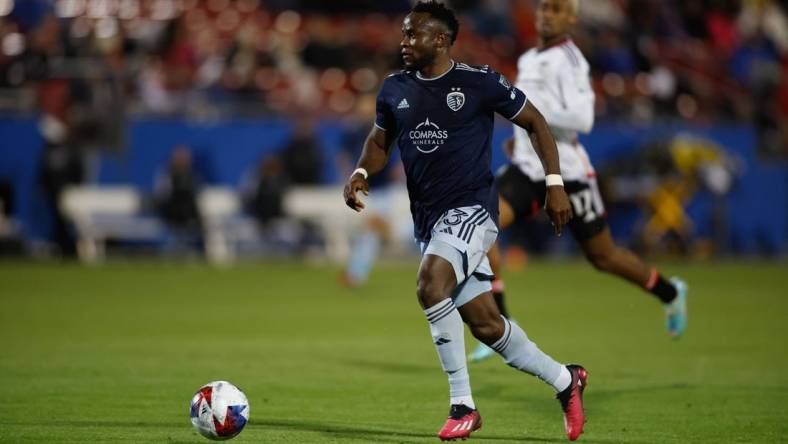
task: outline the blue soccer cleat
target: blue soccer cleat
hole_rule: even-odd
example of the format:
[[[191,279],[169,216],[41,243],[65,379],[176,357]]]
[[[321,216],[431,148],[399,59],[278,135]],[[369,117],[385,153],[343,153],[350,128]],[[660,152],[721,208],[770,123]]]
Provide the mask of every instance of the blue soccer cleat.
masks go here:
[[[681,337],[686,330],[688,321],[687,316],[687,300],[688,286],[685,281],[677,277],[673,277],[669,279],[677,291],[677,297],[671,302],[664,305],[666,316],[666,325],[669,335],[675,339]]]
[[[477,346],[473,352],[467,357],[470,362],[479,362],[487,359],[497,353],[494,350],[485,344],[480,341]]]

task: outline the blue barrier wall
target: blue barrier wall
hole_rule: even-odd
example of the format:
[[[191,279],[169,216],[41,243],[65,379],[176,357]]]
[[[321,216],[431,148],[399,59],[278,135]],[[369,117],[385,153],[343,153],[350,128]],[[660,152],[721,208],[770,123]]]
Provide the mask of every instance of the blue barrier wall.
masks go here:
[[[0,180],[9,181],[14,187],[15,209],[15,215],[21,222],[23,231],[26,236],[37,238],[49,236],[52,226],[52,216],[46,209],[43,192],[37,184],[40,161],[43,149],[43,140],[38,129],[37,120],[30,118],[18,118],[10,119],[0,119]]]
[[[116,155],[105,155],[100,162],[98,182],[104,184],[131,183],[144,192],[151,192],[156,174],[162,169],[174,148],[182,144],[188,145],[193,151],[196,166],[207,183],[237,186],[244,175],[267,155],[283,150],[291,139],[293,128],[288,120],[238,120],[207,123],[198,123],[179,120],[137,120],[129,126],[129,149]],[[337,180],[334,161],[340,148],[343,132],[343,127],[339,123],[325,122],[316,126],[316,137],[322,149],[323,163],[321,182],[332,183]]]
[[[259,120],[239,119],[211,122],[195,122],[176,119],[140,119],[130,123],[127,129],[128,146],[122,153],[103,155],[98,163],[95,181],[102,184],[132,184],[145,193],[152,191],[156,175],[165,164],[173,148],[180,144],[186,144],[194,150],[196,166],[207,183],[237,186],[245,173],[257,165],[263,157],[283,149],[292,136],[293,128],[289,121],[282,119]],[[598,124],[592,133],[581,138],[598,169],[617,157],[630,154],[650,140],[668,138],[680,132],[695,134],[713,140],[744,161],[745,169],[727,199],[730,247],[736,252],[785,252],[788,246],[788,166],[785,162],[765,161],[756,157],[754,132],[747,126],[723,126],[697,127],[662,125],[643,127],[606,124]],[[43,143],[34,118],[2,118],[0,122],[0,179],[10,180],[14,184],[17,202],[16,215],[23,224],[26,235],[35,238],[47,238],[51,233],[51,216],[46,212],[37,178]],[[323,183],[338,183],[335,159],[341,148],[343,129],[342,124],[335,122],[323,122],[316,127],[316,136],[323,153]],[[699,192],[688,207],[688,213],[692,218],[700,235],[705,234],[710,220],[711,198]],[[611,214],[611,226],[616,237],[627,240],[631,236],[637,212]],[[504,121],[499,121],[494,134],[493,168],[498,168],[506,161],[499,146],[511,134],[511,126]]]

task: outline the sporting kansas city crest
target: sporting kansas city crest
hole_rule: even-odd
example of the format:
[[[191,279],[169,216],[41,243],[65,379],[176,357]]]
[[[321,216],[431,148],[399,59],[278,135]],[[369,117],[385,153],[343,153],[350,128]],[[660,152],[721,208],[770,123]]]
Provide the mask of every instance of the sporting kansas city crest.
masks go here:
[[[462,108],[465,102],[465,97],[463,92],[459,92],[459,88],[450,88],[453,90],[447,95],[446,100],[447,104],[450,109],[456,112]]]

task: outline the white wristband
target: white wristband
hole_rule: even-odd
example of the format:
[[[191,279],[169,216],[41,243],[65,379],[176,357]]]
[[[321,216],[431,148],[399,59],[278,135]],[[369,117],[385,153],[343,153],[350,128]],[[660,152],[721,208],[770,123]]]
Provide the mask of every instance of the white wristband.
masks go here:
[[[549,174],[545,176],[545,181],[546,187],[555,186],[563,186],[564,184],[562,178],[560,174]]]
[[[366,169],[362,168],[356,168],[351,175],[351,177],[358,173],[359,174],[360,174],[364,177],[365,181],[368,177],[368,173]]]

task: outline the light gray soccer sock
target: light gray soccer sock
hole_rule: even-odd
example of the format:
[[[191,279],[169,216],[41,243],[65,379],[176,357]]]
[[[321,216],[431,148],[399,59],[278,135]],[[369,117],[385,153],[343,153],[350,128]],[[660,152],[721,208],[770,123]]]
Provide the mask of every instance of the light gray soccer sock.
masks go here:
[[[506,326],[503,336],[490,347],[503,356],[506,363],[510,366],[533,375],[554,387],[557,392],[563,391],[571,382],[571,375],[565,366],[557,362],[540,350],[535,343],[529,340],[525,332],[516,324],[501,316]]]
[[[475,408],[471,394],[471,390],[465,355],[463,321],[451,298],[448,298],[433,306],[428,308],[424,312],[430,325],[430,330],[443,370],[447,373],[450,387],[450,404],[464,404],[471,408]]]

